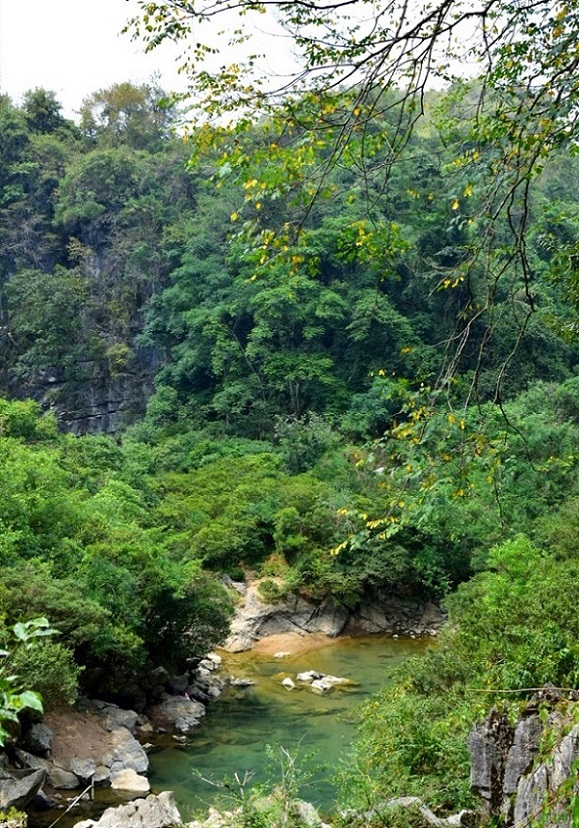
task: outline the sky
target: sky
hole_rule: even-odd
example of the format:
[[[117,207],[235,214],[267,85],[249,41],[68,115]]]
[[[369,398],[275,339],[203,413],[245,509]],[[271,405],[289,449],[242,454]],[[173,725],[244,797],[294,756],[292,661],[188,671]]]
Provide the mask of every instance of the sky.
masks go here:
[[[137,83],[148,82],[155,73],[160,73],[160,85],[167,90],[179,89],[181,83],[176,70],[177,51],[167,44],[145,55],[142,46],[119,32],[129,18],[138,12],[136,0],[0,0],[0,92],[8,95],[18,104],[24,91],[38,87],[54,91],[63,108],[63,115],[73,118],[84,98],[93,92],[127,80]]]
[[[55,92],[65,117],[74,118],[84,99],[93,92],[128,80],[137,84],[149,82],[157,74],[160,86],[166,91],[180,91],[184,89],[184,81],[177,73],[179,49],[177,45],[167,42],[146,55],[143,46],[120,32],[128,20],[139,13],[138,0],[0,0],[0,93],[8,94],[17,105],[25,91],[39,87]],[[250,25],[256,39],[250,49],[270,53],[260,67],[261,73],[280,79],[295,66],[290,43],[275,37],[272,44],[271,34],[277,30],[274,19],[267,16],[263,22],[260,18],[260,28],[245,19],[244,25]],[[233,18],[221,17],[214,33],[230,24],[236,29],[240,24],[236,14]],[[227,54],[218,54],[219,65],[241,58],[229,49]]]

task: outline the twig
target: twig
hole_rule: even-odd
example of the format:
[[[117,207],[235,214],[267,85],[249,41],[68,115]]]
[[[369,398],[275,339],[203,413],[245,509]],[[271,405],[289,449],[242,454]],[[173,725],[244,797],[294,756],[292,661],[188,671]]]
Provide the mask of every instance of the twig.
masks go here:
[[[94,779],[91,779],[91,782],[86,789],[81,792],[69,805],[67,809],[54,820],[47,828],[53,828],[82,798],[84,795],[90,791],[92,791],[94,796]]]

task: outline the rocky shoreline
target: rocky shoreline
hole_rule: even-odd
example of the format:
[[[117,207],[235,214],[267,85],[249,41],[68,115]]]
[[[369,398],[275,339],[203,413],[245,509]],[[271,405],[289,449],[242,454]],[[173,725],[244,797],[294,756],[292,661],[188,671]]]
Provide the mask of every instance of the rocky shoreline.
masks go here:
[[[248,585],[234,584],[244,594],[238,605],[224,649],[234,653],[254,648],[259,641],[276,635],[293,633],[299,636],[321,635],[329,637],[381,634],[416,637],[435,636],[447,617],[440,607],[429,601],[403,599],[381,591],[376,592],[354,609],[349,609],[330,598],[318,603],[293,592],[272,604],[265,604],[260,595],[260,585],[258,581]]]
[[[147,698],[155,700],[141,713],[124,709],[106,701],[81,699],[74,707],[51,711],[42,722],[33,723],[0,771],[0,810],[66,808],[74,795],[107,785],[120,796],[140,798],[124,807],[123,821],[110,824],[153,826],[174,824],[163,820],[175,818],[174,804],[167,796],[142,799],[150,793],[148,751],[156,734],[166,733],[179,741],[200,723],[208,704],[220,695],[227,684],[238,679],[220,676],[221,655],[210,652],[191,672],[173,677],[160,667],[147,675]],[[328,600],[319,604],[298,595],[288,596],[274,604],[267,604],[260,598],[258,582],[247,586],[239,584],[232,585],[242,595],[224,650],[233,653],[254,648],[263,652],[271,647],[278,657],[328,644],[339,637],[386,632],[394,637],[435,635],[445,619],[440,609],[429,603],[409,603],[390,596],[379,596],[356,614]],[[320,676],[310,678],[315,692],[327,692],[344,678]],[[79,824],[84,828],[102,823],[86,820]]]
[[[233,828],[248,817],[247,812],[210,810],[206,820],[184,824],[170,792],[150,795],[148,752],[157,733],[180,741],[199,724],[208,704],[228,685],[239,687],[244,677],[223,677],[220,672],[222,656],[211,652],[190,672],[174,677],[159,667],[147,676],[148,690],[153,701],[142,714],[105,701],[81,699],[73,709],[51,711],[42,722],[31,724],[20,743],[0,764],[0,811],[11,813],[0,824],[1,828],[27,828],[26,816],[10,809],[59,808],[62,815],[77,795],[105,785],[130,802],[110,807],[97,819],[79,819],[74,828],[168,828],[185,825],[189,828]],[[367,812],[341,815],[347,822],[365,828],[399,814],[421,828],[473,827],[491,819],[502,819],[505,827],[525,824],[542,814],[544,803],[555,802],[554,810],[545,816],[547,828],[575,828],[569,804],[579,793],[576,770],[579,759],[578,693],[565,696],[547,688],[523,708],[514,724],[505,713],[492,711],[484,722],[474,724],[469,741],[471,757],[471,788],[480,795],[481,809],[441,818],[414,796],[379,803]],[[238,591],[244,593],[224,649],[234,653],[251,648],[280,658],[322,646],[346,636],[382,632],[393,636],[436,636],[445,615],[431,603],[409,603],[391,596],[377,596],[355,614],[329,601],[317,604],[301,596],[291,595],[273,604],[262,603],[257,583]],[[253,809],[260,823],[276,828],[280,806],[296,828],[328,828],[312,804],[298,800],[279,801],[279,790],[268,795],[251,798],[240,807]],[[312,692],[325,693],[348,683],[348,679],[309,671],[281,681],[288,690],[308,686]],[[553,749],[544,752],[546,730]]]

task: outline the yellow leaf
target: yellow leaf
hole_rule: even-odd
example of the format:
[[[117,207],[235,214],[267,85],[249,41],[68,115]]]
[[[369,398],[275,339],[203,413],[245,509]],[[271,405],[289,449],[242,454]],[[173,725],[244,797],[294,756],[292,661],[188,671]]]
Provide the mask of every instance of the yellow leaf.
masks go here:
[[[452,205],[452,210],[456,210],[459,208],[460,204],[458,199],[455,199]]]

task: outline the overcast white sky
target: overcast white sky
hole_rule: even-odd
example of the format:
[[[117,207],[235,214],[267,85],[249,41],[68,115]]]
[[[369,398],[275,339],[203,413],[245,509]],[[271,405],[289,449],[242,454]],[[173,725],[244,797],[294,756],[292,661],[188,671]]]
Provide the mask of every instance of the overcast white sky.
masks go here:
[[[138,0],[0,0],[0,92],[7,94],[18,104],[24,91],[38,87],[54,91],[67,117],[74,117],[84,98],[93,92],[127,80],[137,83],[148,82],[156,72],[160,74],[160,85],[167,91],[179,91],[185,86],[177,71],[178,47],[167,42],[147,55],[139,43],[131,41],[130,36],[120,34],[125,22],[139,12]],[[266,50],[271,55],[261,66],[263,74],[281,76],[294,65],[291,55],[291,43],[277,38]],[[259,51],[263,51],[277,25],[272,17],[259,18],[259,30],[246,17],[243,24],[252,26]],[[240,53],[230,54],[217,56],[219,65],[240,58]],[[239,26],[239,19],[236,14],[231,20],[220,19],[215,32],[229,23]]]
[[[175,63],[176,51],[164,46],[147,55],[129,36],[119,34],[127,19],[137,13],[138,8],[135,0],[0,0],[0,92],[9,95],[17,103],[26,90],[41,87],[54,91],[61,102],[65,116],[73,117],[84,97],[95,91],[123,81],[146,82],[157,72],[161,72],[161,85],[169,91],[180,87]]]

